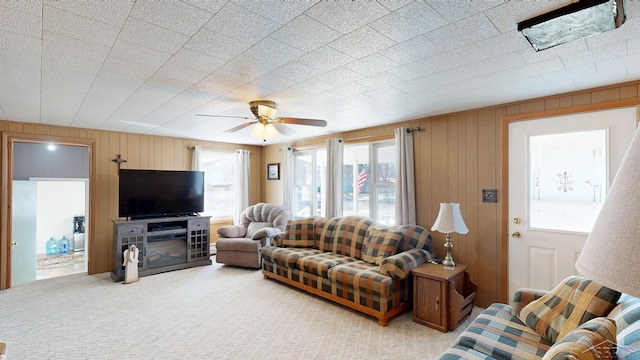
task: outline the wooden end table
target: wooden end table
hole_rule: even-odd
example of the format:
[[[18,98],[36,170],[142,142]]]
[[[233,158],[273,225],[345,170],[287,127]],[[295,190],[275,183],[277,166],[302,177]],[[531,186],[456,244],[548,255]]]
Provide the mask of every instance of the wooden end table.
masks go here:
[[[443,265],[427,263],[412,270],[413,282],[413,321],[440,331],[445,332],[456,329],[458,325],[470,315],[477,290],[477,285],[470,280],[467,270],[468,266],[459,264],[452,270],[444,270]]]

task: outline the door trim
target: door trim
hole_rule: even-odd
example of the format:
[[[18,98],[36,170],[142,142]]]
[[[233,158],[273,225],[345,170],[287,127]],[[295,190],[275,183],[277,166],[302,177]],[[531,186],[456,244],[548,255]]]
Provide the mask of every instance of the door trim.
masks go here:
[[[53,142],[64,145],[85,146],[89,148],[89,195],[88,226],[87,233],[89,241],[96,238],[96,226],[91,226],[95,222],[97,193],[96,146],[96,140],[61,136],[2,132],[2,144],[0,172],[0,183],[2,187],[0,194],[0,291],[11,287],[11,198],[12,194],[11,183],[13,169],[13,143],[18,142],[44,143]],[[96,247],[87,246],[87,265],[89,275],[97,272],[92,268],[92,260],[97,258]]]
[[[508,213],[509,205],[508,201],[509,181],[509,165],[508,161],[509,157],[509,124],[515,122],[533,120],[548,117],[567,115],[571,115],[579,113],[613,109],[627,107],[636,107],[636,124],[638,124],[640,117],[640,98],[634,98],[625,100],[594,104],[558,109],[548,110],[501,117],[501,179],[503,192],[501,208],[500,240],[500,260],[499,269],[501,286],[499,290],[499,301],[505,303],[510,303],[512,299],[508,299],[508,273],[509,269],[508,264],[508,230],[509,224]]]

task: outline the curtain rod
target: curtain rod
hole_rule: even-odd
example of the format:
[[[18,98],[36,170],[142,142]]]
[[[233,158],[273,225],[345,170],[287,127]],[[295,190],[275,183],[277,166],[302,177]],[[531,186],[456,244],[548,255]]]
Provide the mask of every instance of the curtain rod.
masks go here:
[[[418,127],[412,128],[407,128],[406,131],[407,133],[411,133],[415,131],[419,131],[422,129],[419,126]]]

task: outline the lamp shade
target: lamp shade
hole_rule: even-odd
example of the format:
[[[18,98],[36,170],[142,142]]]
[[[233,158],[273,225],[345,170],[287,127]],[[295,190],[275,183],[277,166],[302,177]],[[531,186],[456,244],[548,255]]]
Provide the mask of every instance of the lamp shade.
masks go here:
[[[433,231],[438,231],[444,233],[450,233],[454,232],[462,234],[466,234],[469,230],[466,225],[463,219],[460,211],[460,207],[458,203],[441,203],[438,215],[431,229]]]
[[[609,288],[638,297],[640,293],[640,244],[640,134],[637,130],[634,138],[621,164],[597,219],[581,253],[575,265],[576,269],[583,275]]]

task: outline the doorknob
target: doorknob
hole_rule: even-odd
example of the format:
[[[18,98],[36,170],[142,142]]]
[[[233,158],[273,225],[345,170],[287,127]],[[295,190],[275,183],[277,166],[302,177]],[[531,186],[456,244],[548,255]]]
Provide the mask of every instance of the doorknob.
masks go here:
[[[521,223],[521,219],[518,217],[514,217],[513,221],[515,224],[519,224]]]
[[[512,235],[513,238],[520,238],[521,236],[521,234],[520,233],[516,231],[517,232],[513,232]]]
[[[12,247],[13,246],[15,246],[19,243],[15,242],[11,242]]]

